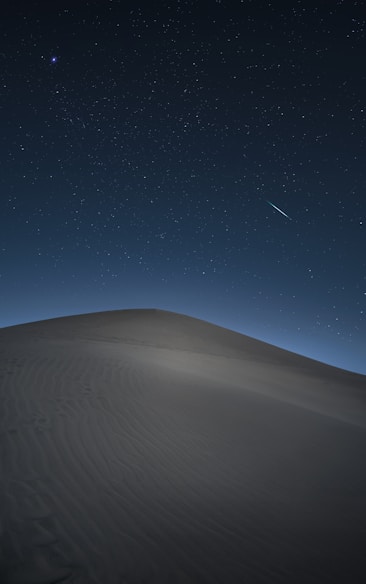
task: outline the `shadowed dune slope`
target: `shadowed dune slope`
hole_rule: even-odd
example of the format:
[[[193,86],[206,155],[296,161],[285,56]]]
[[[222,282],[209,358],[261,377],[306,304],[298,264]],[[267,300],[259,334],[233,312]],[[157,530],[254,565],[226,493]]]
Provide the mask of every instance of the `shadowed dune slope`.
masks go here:
[[[0,582],[6,584],[50,584],[58,582],[79,584],[196,583],[208,584],[275,583],[360,583],[365,581],[366,507],[366,377],[331,367],[197,319],[158,310],[126,310],[68,317],[0,329]]]

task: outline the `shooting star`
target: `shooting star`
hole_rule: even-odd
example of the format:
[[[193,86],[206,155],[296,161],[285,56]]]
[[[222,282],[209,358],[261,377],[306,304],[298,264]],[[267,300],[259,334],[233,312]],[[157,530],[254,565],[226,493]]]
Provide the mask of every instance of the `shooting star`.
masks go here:
[[[291,220],[292,220],[287,214],[271,202],[267,200],[266,202],[271,206],[277,211],[288,219]]]

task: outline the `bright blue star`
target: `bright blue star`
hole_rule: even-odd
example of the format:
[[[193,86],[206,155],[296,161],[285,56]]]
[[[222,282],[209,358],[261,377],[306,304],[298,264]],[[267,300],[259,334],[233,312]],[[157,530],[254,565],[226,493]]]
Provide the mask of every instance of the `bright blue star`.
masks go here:
[[[56,56],[52,56],[54,57],[51,57],[51,63],[53,64],[57,63],[58,58]]]

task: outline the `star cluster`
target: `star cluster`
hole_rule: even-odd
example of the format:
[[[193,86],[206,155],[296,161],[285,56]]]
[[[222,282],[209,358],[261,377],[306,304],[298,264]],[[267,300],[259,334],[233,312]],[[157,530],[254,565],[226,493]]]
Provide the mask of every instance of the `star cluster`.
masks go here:
[[[140,306],[154,306],[198,316],[314,358],[366,373],[365,147],[366,125],[365,22],[363,2],[339,0],[321,3],[300,0],[278,4],[266,0],[149,2],[89,1],[56,6],[40,3],[8,5],[0,23],[3,49],[0,58],[1,115],[0,326],[66,314]],[[290,220],[268,204],[268,200],[286,213]]]

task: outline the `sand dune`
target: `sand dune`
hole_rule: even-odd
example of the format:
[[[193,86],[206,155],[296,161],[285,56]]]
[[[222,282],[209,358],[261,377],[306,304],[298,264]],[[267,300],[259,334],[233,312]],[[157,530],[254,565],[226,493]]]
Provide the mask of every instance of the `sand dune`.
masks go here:
[[[49,584],[59,582],[79,584],[197,583],[201,584],[302,583],[366,582],[366,377],[330,367],[193,318],[157,310],[128,310],[69,317],[0,329],[0,584]]]

